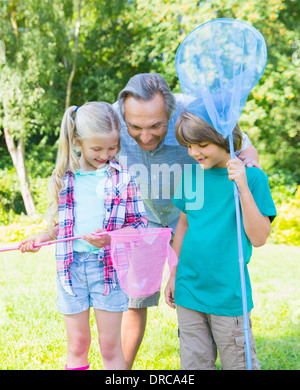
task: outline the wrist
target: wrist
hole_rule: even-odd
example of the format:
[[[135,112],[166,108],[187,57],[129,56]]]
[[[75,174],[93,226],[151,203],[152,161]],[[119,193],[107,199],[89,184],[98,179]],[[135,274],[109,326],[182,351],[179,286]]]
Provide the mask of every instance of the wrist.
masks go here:
[[[250,196],[248,195],[252,193],[251,192],[248,186],[244,186],[246,187],[239,187],[239,194],[240,198],[244,198]]]

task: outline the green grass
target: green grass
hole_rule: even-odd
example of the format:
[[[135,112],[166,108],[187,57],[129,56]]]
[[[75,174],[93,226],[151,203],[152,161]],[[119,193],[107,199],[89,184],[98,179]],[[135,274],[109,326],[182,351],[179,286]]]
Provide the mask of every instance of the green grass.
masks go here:
[[[0,349],[1,353],[0,369],[37,370],[62,369],[64,367],[66,352],[66,339],[63,319],[56,307],[56,292],[54,248],[43,248],[36,254],[21,254],[17,251],[0,253]],[[263,370],[300,370],[300,348],[299,344],[300,324],[300,287],[299,283],[300,257],[300,247],[269,244],[261,248],[255,249],[249,268],[252,282],[255,306],[252,312],[253,332],[256,339],[256,349]],[[148,324],[143,342],[136,359],[133,369],[137,370],[166,369],[180,369],[179,349],[176,312],[167,306],[161,296],[159,307],[148,309]],[[97,332],[94,317],[91,310],[91,323],[93,338],[89,358],[91,369],[101,369],[102,365],[97,340]]]

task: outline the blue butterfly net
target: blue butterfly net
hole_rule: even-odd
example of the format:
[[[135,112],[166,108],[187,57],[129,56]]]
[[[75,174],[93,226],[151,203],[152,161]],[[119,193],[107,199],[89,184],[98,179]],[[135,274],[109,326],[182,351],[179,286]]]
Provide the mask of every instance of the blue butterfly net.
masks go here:
[[[224,18],[216,19],[199,26],[186,36],[177,50],[175,61],[175,67],[185,101],[185,106],[187,110],[210,124],[225,138],[231,134],[240,117],[250,92],[262,76],[266,65],[267,57],[267,50],[264,38],[258,30],[246,23],[238,20]]]

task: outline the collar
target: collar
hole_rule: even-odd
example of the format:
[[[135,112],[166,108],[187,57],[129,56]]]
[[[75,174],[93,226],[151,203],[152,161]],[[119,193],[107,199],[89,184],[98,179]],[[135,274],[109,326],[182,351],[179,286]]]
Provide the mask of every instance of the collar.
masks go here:
[[[113,159],[112,158],[109,162],[107,171],[110,172],[114,170],[121,172],[122,169],[120,164],[117,160]],[[64,174],[70,176],[74,174],[70,169],[69,167]]]

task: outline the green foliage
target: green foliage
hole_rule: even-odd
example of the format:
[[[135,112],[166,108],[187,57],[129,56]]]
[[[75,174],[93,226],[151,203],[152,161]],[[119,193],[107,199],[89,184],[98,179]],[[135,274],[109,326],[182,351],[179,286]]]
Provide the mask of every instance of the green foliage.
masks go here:
[[[8,233],[4,235],[2,231],[2,239],[17,240],[25,238],[22,226],[22,223],[27,226],[33,223],[33,220],[25,215],[25,210],[16,173],[13,169],[0,170],[0,226],[6,226]],[[48,187],[48,178],[37,177],[31,180],[31,187],[36,205],[37,211],[40,215],[40,220],[42,221],[46,214],[49,202]],[[26,235],[28,232],[28,228],[26,228]],[[39,221],[35,220],[35,224]],[[10,224],[14,224],[11,227]]]
[[[21,194],[19,190],[19,186],[16,174],[13,169],[6,169],[4,170],[0,170],[0,224],[6,225],[12,222],[16,214],[20,214],[25,211]]]
[[[281,170],[277,170],[275,171],[268,172],[269,183],[272,195],[274,202],[277,206],[281,205],[281,204],[290,202],[294,197],[296,193],[298,186],[297,181],[297,177],[293,174],[287,171]]]
[[[300,246],[300,187],[299,185],[294,198],[287,203],[283,204],[277,208],[278,215],[274,222],[273,232],[271,236],[274,242],[279,243],[284,243],[292,245],[296,245]]]

